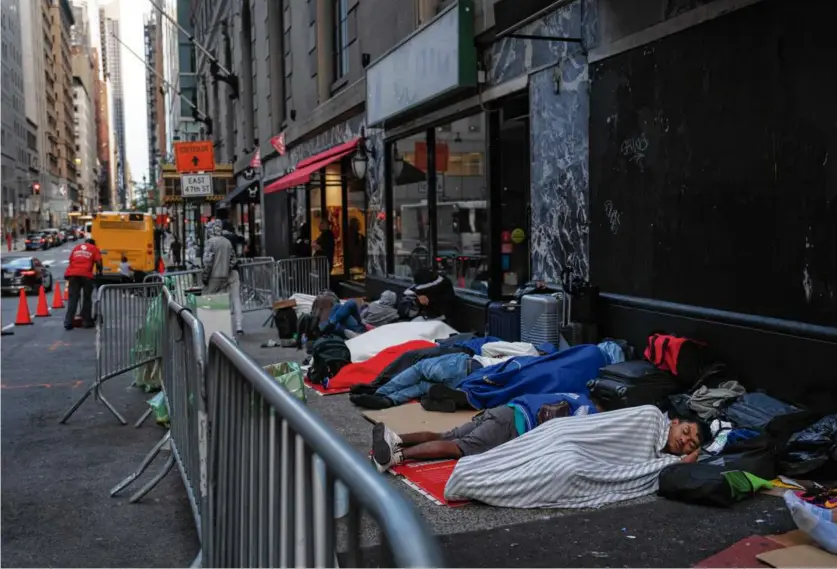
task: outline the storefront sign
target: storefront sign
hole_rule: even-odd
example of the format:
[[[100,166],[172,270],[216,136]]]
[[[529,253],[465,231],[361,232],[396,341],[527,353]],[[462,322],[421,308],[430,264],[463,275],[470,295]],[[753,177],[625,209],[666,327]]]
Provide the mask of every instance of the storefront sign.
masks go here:
[[[181,180],[182,196],[186,198],[195,197],[203,197],[212,195],[213,191],[212,182],[212,176],[209,174],[192,174],[188,175],[182,175]]]
[[[525,231],[521,228],[517,228],[512,231],[511,236],[512,242],[515,244],[519,244],[523,243],[526,237]]]
[[[477,73],[474,37],[474,12],[472,0],[460,0],[368,67],[366,73],[367,95],[366,105],[367,125],[373,125],[462,88],[475,86]]]

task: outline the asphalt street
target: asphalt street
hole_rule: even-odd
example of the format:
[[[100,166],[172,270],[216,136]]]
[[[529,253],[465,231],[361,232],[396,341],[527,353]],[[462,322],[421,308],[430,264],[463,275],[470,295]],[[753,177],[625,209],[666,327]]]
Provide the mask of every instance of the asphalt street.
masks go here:
[[[187,567],[199,550],[191,512],[180,478],[172,473],[138,504],[128,503],[129,492],[111,499],[109,489],[131,472],[164,431],[149,421],[141,428],[120,425],[99,401],[88,400],[65,426],[57,421],[95,378],[95,331],[79,329],[67,332],[62,329],[63,310],[55,310],[50,318],[34,318],[34,325],[13,328],[14,335],[2,336],[0,364],[2,402],[2,553],[4,566],[35,567]],[[143,414],[148,396],[131,387],[128,374],[109,381],[104,389],[113,404],[131,421]],[[52,262],[53,275],[60,282],[72,243],[36,255],[44,262]],[[18,304],[17,297],[2,298],[2,325],[13,324]],[[153,467],[134,488],[155,474]],[[36,297],[29,297],[29,309],[34,313]],[[160,457],[154,467],[160,467],[165,457]]]

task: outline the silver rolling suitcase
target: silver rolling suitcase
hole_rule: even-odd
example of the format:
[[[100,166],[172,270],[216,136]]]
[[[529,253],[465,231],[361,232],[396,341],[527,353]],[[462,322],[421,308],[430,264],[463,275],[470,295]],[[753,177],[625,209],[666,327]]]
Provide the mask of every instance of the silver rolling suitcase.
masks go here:
[[[525,295],[521,300],[520,329],[520,340],[536,345],[547,342],[558,346],[560,341],[560,331],[564,309],[562,300],[563,295],[559,293],[555,295]]]

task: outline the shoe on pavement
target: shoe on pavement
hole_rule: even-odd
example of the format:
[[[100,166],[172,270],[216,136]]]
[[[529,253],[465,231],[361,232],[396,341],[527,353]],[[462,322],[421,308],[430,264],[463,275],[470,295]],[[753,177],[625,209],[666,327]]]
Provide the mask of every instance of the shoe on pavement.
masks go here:
[[[401,450],[401,439],[382,423],[377,423],[373,428],[373,451],[372,456],[374,465],[380,473],[386,472],[390,468],[403,462],[403,454]]]
[[[236,332],[237,335],[239,336],[243,336],[245,334],[243,330],[242,329],[238,329]]]

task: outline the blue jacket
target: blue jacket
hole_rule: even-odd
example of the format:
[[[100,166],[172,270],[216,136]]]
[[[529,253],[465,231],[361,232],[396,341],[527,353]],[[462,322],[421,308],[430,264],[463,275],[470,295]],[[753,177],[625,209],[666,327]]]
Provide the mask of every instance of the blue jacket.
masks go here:
[[[537,416],[541,407],[548,404],[555,404],[565,401],[569,404],[571,415],[575,415],[586,408],[586,414],[593,414],[598,411],[593,401],[586,394],[570,393],[554,393],[550,394],[524,395],[512,400],[508,405],[521,412],[525,421],[525,428],[524,433],[529,431],[538,426],[538,421]]]
[[[477,409],[485,409],[505,405],[517,397],[525,395],[556,393],[575,393],[588,394],[586,382],[597,377],[599,369],[608,364],[602,351],[596,345],[580,345],[558,352],[542,356],[522,356],[511,358],[501,363],[476,370],[462,381],[456,388],[464,392],[471,406]]]

